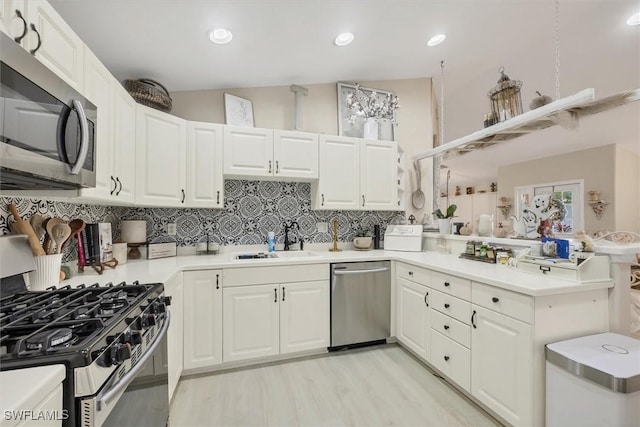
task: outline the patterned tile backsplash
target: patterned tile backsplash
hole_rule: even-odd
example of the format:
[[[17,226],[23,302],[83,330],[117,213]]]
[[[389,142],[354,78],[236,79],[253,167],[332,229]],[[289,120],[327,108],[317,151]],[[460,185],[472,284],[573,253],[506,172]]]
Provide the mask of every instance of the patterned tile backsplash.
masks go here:
[[[383,234],[390,221],[403,213],[395,211],[311,211],[310,183],[225,180],[225,200],[224,209],[155,208],[134,208],[103,206],[0,196],[0,232],[8,235],[10,214],[7,207],[8,203],[15,203],[22,217],[28,218],[37,213],[47,217],[59,217],[67,221],[77,218],[90,222],[111,222],[115,241],[120,235],[119,221],[125,219],[143,219],[147,221],[147,237],[149,242],[176,242],[180,246],[194,246],[199,242],[213,241],[225,245],[240,245],[263,244],[269,231],[275,231],[277,243],[284,243],[284,222],[296,220],[300,227],[300,233],[305,242],[324,243],[332,241],[331,232],[318,232],[315,223],[339,221],[339,241],[351,241],[355,235],[355,229],[359,226],[373,230],[373,225],[379,224]],[[68,261],[77,258],[75,242],[66,249],[64,259]],[[169,223],[177,224],[177,236],[168,236],[166,230]]]

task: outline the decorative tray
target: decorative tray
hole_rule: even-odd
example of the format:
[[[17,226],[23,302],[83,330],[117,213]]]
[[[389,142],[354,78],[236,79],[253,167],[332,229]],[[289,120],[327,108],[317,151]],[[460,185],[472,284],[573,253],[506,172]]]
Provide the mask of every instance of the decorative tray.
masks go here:
[[[459,254],[459,258],[482,262],[495,264],[497,260],[484,256],[484,257],[472,255],[464,253]]]

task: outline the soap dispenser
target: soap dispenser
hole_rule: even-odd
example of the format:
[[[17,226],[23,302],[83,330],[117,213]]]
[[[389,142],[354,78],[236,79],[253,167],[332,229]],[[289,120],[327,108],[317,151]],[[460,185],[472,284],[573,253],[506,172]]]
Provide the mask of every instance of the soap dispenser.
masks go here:
[[[275,252],[275,234],[273,231],[269,231],[271,232],[268,232],[268,236],[267,240],[268,246],[268,252]]]

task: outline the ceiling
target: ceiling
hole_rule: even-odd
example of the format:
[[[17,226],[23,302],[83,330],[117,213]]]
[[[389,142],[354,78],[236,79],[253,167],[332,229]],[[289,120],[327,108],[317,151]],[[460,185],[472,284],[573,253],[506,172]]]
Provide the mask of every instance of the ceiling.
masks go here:
[[[640,28],[625,25],[626,18],[640,10],[639,0],[560,0],[558,23],[560,69],[556,72],[555,2],[550,0],[211,0],[48,0],[118,79],[148,77],[162,82],[171,92],[179,91],[361,81],[387,80],[434,77],[439,102],[444,94],[445,142],[478,130],[488,107],[486,93],[498,77],[497,68],[502,64],[512,78],[524,81],[523,100],[525,110],[536,89],[554,96],[557,76],[565,97],[587,87],[595,88],[597,98],[640,87]],[[584,119],[580,131],[570,134],[556,127],[492,148],[445,161],[454,171],[451,182],[495,181],[498,166],[611,143],[625,143],[640,148],[639,102],[634,105]],[[215,45],[207,39],[209,30],[223,26],[235,35],[228,45]],[[354,43],[339,49],[332,43],[337,34],[348,30],[356,34]],[[427,48],[426,41],[437,33],[447,33],[447,39],[439,46]],[[444,93],[442,87],[440,60],[445,60]]]

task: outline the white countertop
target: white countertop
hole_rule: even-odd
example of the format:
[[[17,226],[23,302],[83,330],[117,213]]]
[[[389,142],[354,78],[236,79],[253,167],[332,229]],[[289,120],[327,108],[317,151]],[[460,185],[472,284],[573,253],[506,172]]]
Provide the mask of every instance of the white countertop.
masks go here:
[[[66,373],[64,365],[49,365],[39,367],[27,368],[0,372],[0,409],[4,415],[6,411],[35,410],[38,406],[65,378]],[[2,416],[2,425],[14,425],[18,423],[18,420],[6,420]]]
[[[144,283],[167,282],[180,271],[274,266],[279,265],[298,265],[324,263],[387,260],[400,261],[484,283],[533,296],[539,296],[611,288],[615,284],[612,280],[585,283],[551,278],[544,276],[520,271],[508,266],[461,259],[457,255],[440,253],[432,251],[422,252],[407,252],[376,250],[364,251],[346,250],[336,253],[325,250],[313,250],[314,256],[250,260],[236,260],[231,257],[236,251],[227,246],[224,253],[217,255],[191,255],[151,260],[141,260],[131,261],[114,269],[106,268],[102,276],[87,267],[85,272],[62,282],[60,286],[67,285],[76,286],[80,284],[131,282],[135,280]]]

